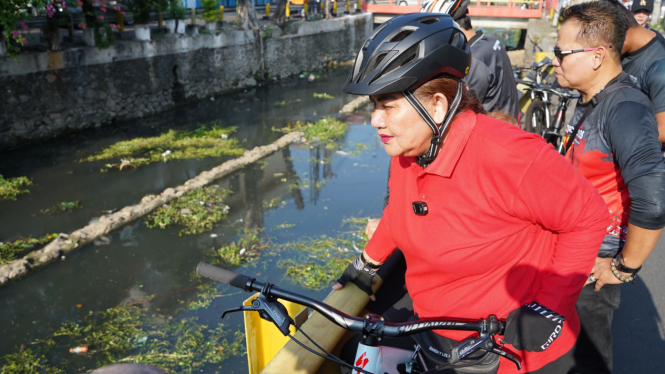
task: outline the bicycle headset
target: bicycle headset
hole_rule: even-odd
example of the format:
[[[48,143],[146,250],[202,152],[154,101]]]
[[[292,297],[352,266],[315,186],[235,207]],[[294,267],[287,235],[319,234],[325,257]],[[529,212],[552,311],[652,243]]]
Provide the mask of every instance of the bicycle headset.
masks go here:
[[[395,17],[378,27],[364,44],[358,54],[351,73],[343,89],[345,93],[360,95],[377,95],[398,92],[400,91],[433,131],[433,135],[429,149],[424,155],[419,156],[417,161],[420,166],[425,167],[432,163],[436,157],[438,150],[459,105],[463,92],[462,80],[469,71],[471,60],[470,48],[462,31],[448,14],[413,13]],[[413,94],[416,89],[432,79],[441,77],[452,78],[458,82],[457,92],[442,123],[437,124]]]

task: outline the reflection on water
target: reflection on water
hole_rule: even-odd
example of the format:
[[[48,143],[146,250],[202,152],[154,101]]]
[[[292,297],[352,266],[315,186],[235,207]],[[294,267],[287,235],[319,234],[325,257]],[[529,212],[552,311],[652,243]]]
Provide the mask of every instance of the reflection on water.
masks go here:
[[[217,326],[222,310],[239,305],[248,296],[226,286],[217,286],[218,297],[207,307],[192,311],[188,306],[199,298],[198,279],[192,275],[198,261],[211,261],[211,251],[237,239],[242,229],[265,228],[262,235],[277,244],[294,241],[305,236],[337,235],[344,217],[380,216],[388,161],[374,129],[363,124],[369,120],[366,112],[349,118],[350,129],[341,143],[342,150],[350,151],[357,142],[370,145],[359,154],[337,153],[323,145],[312,147],[298,143],[218,181],[218,186],[232,191],[225,202],[230,206],[229,215],[209,233],[178,236],[179,228],[148,229],[142,220],[109,235],[109,242],[89,245],[70,254],[63,260],[34,273],[14,284],[0,288],[0,356],[14,352],[21,346],[50,335],[64,322],[79,320],[92,311],[105,310],[124,302],[143,307],[162,320],[197,317],[201,323]],[[104,210],[137,202],[141,196],[178,184],[220,163],[222,159],[203,159],[150,165],[129,173],[114,172],[100,173],[96,167],[76,162],[83,156],[121,139],[155,134],[174,124],[165,118],[167,126],[149,118],[141,129],[130,127],[127,132],[102,130],[43,146],[39,160],[29,160],[31,150],[18,150],[2,158],[0,173],[8,175],[29,175],[38,185],[26,199],[0,206],[0,238],[30,234],[44,230],[68,232],[81,226]],[[195,126],[198,118],[223,118],[226,125],[238,125],[238,136],[246,141],[247,147],[269,143],[281,134],[270,131],[271,127],[281,127],[291,120],[313,119],[339,110],[343,100],[310,100],[313,92],[327,92],[339,98],[345,72],[331,74],[312,84],[301,81],[283,83],[285,87],[270,87],[217,99],[223,110],[206,102],[189,108],[179,116],[189,119],[181,127]],[[323,298],[328,290],[316,292],[303,289],[284,275],[284,270],[276,266],[277,260],[291,256],[288,252],[268,251],[257,260],[234,270],[262,278],[313,297]],[[53,218],[32,215],[34,210],[47,202],[81,200],[85,208]],[[235,357],[223,363],[223,372],[247,372],[245,357]],[[242,315],[233,315],[223,321],[230,334],[242,327]],[[301,97],[303,101],[283,108],[274,106],[273,102]],[[56,362],[72,356],[61,346],[50,358]],[[206,374],[219,371],[218,365],[202,368]],[[77,372],[80,366],[64,366],[67,372]],[[238,107],[248,119],[234,117]]]

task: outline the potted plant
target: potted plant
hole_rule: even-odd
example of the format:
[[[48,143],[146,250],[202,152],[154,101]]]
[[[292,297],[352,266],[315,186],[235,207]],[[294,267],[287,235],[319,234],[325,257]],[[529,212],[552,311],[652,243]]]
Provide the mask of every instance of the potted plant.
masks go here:
[[[154,4],[152,0],[125,0],[125,3],[132,13],[132,17],[135,23],[135,37],[137,40],[146,41],[150,40],[150,30],[149,26],[150,16]]]
[[[184,34],[185,32],[185,14],[186,10],[182,3],[182,0],[169,0],[169,5],[166,14],[167,21],[166,22],[166,26],[171,33]]]
[[[216,22],[219,18],[219,14],[218,3],[216,0],[202,0],[201,4],[203,8],[203,17],[206,22],[206,29],[213,31],[216,29]]]

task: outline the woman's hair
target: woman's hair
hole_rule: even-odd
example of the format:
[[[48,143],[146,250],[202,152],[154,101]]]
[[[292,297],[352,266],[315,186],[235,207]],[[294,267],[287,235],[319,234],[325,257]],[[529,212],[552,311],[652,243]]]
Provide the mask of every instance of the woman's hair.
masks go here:
[[[458,83],[463,85],[463,92],[461,100],[456,112],[455,116],[467,110],[471,110],[475,113],[482,113],[494,118],[510,123],[514,125],[518,125],[516,120],[509,115],[499,111],[489,113],[485,113],[482,104],[478,98],[475,91],[467,88],[463,81],[459,82],[457,80],[449,78],[438,78],[427,82],[414,91],[414,95],[422,102],[429,100],[435,93],[441,93],[445,96],[449,103],[453,101],[457,92]]]
[[[457,93],[458,84],[463,84],[462,97],[455,116],[467,110],[471,110],[475,113],[484,113],[484,110],[475,92],[467,88],[463,81],[459,82],[457,80],[449,78],[437,78],[427,82],[417,89],[415,90],[414,94],[419,101],[424,102],[428,101],[434,94],[441,93],[445,96],[449,103],[452,103]]]

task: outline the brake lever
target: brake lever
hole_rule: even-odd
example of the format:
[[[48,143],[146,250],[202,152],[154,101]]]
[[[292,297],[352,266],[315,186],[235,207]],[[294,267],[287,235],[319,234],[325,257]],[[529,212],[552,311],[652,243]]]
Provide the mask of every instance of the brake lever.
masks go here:
[[[518,370],[520,370],[522,366],[521,361],[518,355],[511,351],[505,348],[501,347],[501,348],[494,346],[493,348],[487,349],[483,349],[490,352],[497,354],[512,361],[516,365]],[[492,345],[494,345],[493,342]]]
[[[270,300],[261,294],[257,298],[253,300],[251,306],[244,306],[227,310],[222,313],[222,320],[226,314],[244,311],[254,311],[258,312],[260,317],[265,320],[274,323],[283,335],[286,336],[290,333],[289,326],[293,323],[286,309],[282,304],[275,300]]]

